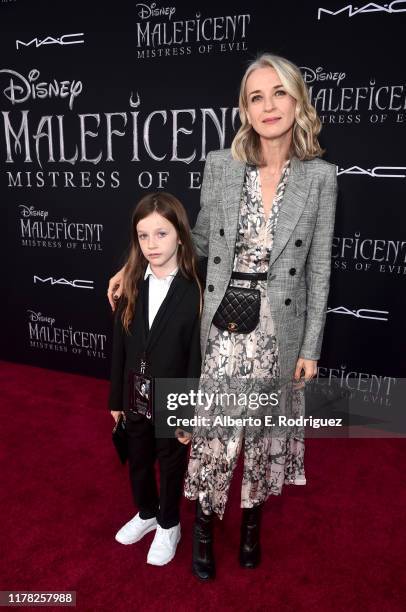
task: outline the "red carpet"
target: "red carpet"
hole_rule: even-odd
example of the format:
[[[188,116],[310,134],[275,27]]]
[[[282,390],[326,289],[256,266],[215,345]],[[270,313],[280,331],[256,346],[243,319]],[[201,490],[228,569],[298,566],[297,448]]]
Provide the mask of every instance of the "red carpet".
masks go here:
[[[112,420],[106,408],[108,383],[101,380],[25,366],[1,362],[2,435],[1,454],[1,549],[0,590],[76,590],[78,610],[86,611],[249,610],[306,611],[312,609],[330,611],[405,611],[405,519],[406,497],[405,477],[406,443],[401,439],[309,439],[306,451],[307,486],[285,487],[283,495],[267,502],[263,525],[263,563],[257,570],[241,570],[237,561],[239,518],[240,470],[234,480],[229,508],[223,523],[217,521],[215,533],[218,579],[210,584],[200,584],[191,574],[191,529],[194,505],[183,500],[183,535],[175,560],[163,568],[147,566],[145,559],[153,534],[148,534],[143,542],[126,547],[115,542],[114,534],[121,525],[134,515],[126,468],[121,466],[111,443]]]

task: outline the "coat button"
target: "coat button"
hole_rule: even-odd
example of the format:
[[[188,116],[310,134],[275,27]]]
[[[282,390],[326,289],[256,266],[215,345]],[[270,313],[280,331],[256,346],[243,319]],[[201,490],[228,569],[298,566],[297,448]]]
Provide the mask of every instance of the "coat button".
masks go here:
[[[285,301],[285,305],[289,305],[291,303],[291,299],[289,298],[288,297]]]
[[[219,230],[220,236],[224,236],[224,229],[222,228]]]
[[[295,268],[291,268],[289,271],[289,274],[293,276],[294,275],[296,274],[296,270]]]
[[[300,247],[302,245],[302,241],[301,239],[297,239],[295,243],[295,246]]]
[[[208,291],[210,292],[214,291],[214,286],[210,284],[209,286],[208,284]]]
[[[217,264],[221,262],[221,258],[219,256],[215,256],[213,261]]]

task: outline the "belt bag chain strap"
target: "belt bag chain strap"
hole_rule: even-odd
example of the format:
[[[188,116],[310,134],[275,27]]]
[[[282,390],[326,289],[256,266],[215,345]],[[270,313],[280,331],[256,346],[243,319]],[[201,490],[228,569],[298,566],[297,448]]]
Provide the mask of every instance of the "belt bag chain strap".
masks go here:
[[[256,287],[257,281],[262,280],[267,280],[267,273],[251,273],[233,272],[230,279],[247,280],[251,281],[251,285],[249,288],[243,287],[228,286],[225,294],[215,314],[213,320],[214,325],[219,329],[230,332],[241,333],[250,333],[255,329],[259,321],[260,307],[260,292]]]

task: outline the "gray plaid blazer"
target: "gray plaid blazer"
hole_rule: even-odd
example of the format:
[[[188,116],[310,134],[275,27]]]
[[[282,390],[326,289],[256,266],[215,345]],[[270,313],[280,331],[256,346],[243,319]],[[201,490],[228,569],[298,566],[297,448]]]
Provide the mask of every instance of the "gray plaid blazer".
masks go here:
[[[319,158],[303,162],[294,156],[291,162],[291,169],[279,214],[269,266],[267,287],[279,350],[281,376],[291,377],[298,358],[319,360],[325,323],[331,266],[331,252],[337,194],[336,166]],[[238,222],[240,202],[246,165],[233,159],[230,149],[210,152],[207,156],[201,192],[201,209],[192,232],[198,256],[208,257],[207,276],[201,325],[201,342],[202,358],[205,354],[210,327],[214,315],[223,297],[231,277]]]

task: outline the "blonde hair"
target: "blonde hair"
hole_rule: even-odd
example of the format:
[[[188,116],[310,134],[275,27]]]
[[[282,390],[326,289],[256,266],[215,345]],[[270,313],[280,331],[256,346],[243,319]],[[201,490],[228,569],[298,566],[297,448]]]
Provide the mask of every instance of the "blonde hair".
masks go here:
[[[287,92],[296,100],[295,121],[293,126],[292,149],[291,153],[295,154],[300,160],[308,160],[322,155],[326,151],[320,147],[317,137],[321,130],[321,122],[314,107],[310,101],[308,90],[299,68],[287,59],[277,55],[265,53],[250,63],[241,81],[239,97],[239,111],[241,126],[234,138],[231,146],[231,150],[233,158],[240,161],[261,166],[265,163],[263,158],[259,136],[252,127],[248,120],[247,113],[248,104],[246,88],[247,79],[255,69],[271,67],[275,70]]]

